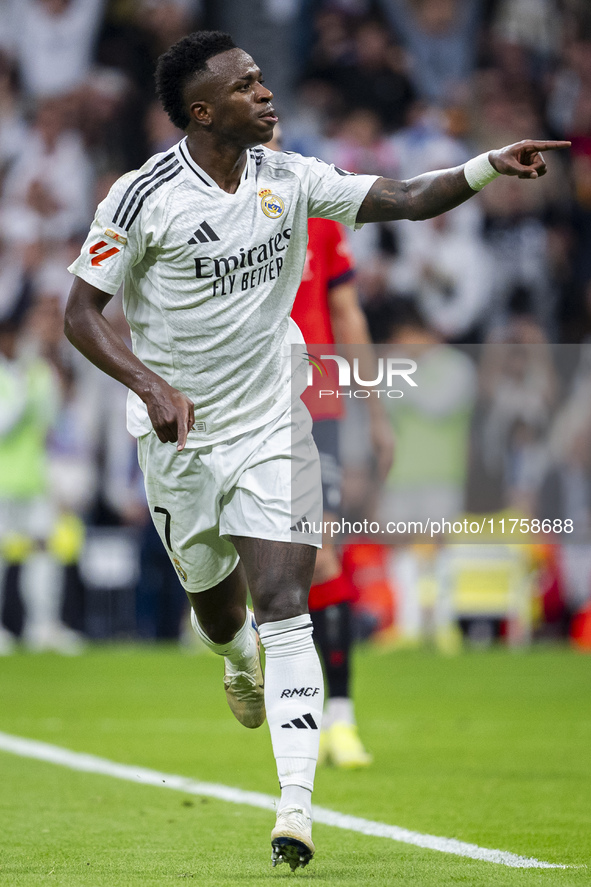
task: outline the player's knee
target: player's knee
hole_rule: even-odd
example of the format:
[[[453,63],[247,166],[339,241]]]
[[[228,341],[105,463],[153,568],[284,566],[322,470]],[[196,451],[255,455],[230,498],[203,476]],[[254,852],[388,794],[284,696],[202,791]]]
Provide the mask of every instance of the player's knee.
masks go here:
[[[300,584],[278,587],[274,584],[266,586],[264,584],[256,590],[251,589],[257,622],[261,624],[268,622],[274,622],[299,616],[307,612],[307,604],[309,589]]]
[[[206,616],[198,615],[198,619],[200,627],[210,640],[215,644],[227,644],[233,639],[244,623],[244,609],[240,609],[239,613],[231,613],[217,614],[214,616]]]

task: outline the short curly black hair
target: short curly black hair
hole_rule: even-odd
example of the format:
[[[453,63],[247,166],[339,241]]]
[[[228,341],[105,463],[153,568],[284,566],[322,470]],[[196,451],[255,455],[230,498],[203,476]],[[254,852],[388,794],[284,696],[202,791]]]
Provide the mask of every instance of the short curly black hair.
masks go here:
[[[184,87],[195,73],[205,69],[208,60],[214,56],[235,48],[236,45],[229,34],[219,31],[197,31],[181,39],[166,51],[158,60],[155,77],[157,94],[164,108],[174,125],[183,130],[189,125],[190,117],[184,104],[183,95]]]

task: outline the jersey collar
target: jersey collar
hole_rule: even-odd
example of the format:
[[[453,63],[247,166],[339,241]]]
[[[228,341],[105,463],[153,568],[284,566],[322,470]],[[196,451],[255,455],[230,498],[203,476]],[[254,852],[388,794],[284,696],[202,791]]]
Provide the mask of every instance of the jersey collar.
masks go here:
[[[176,149],[177,155],[182,165],[189,173],[192,178],[198,180],[204,185],[210,188],[213,188],[229,196],[234,196],[224,191],[218,185],[194,160],[190,154],[187,143],[187,136],[177,144]],[[238,188],[246,181],[251,173],[250,168],[252,161],[251,151],[247,151],[247,161],[244,168]]]

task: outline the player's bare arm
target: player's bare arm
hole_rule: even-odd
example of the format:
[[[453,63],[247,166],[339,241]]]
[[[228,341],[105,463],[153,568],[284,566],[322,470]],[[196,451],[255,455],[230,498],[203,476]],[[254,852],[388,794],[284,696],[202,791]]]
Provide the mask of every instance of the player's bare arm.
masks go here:
[[[100,369],[134,391],[146,405],[151,422],[158,437],[163,442],[176,442],[179,451],[184,448],[188,433],[194,424],[194,405],[188,398],[147,367],[133,354],[103,315],[104,309],[111,299],[111,295],[94,287],[76,276],[68,301],[65,317],[65,334],[70,341],[83,355]]]
[[[380,178],[373,185],[361,205],[357,218],[358,223],[388,221],[400,219],[421,220],[431,218],[454,208],[476,194],[480,188],[472,188],[466,176],[467,163],[454,168],[427,173],[405,181]],[[524,179],[535,179],[546,174],[547,168],[542,152],[570,147],[570,141],[524,140],[512,145],[488,153],[488,162],[493,171],[493,176],[498,174],[518,177]]]

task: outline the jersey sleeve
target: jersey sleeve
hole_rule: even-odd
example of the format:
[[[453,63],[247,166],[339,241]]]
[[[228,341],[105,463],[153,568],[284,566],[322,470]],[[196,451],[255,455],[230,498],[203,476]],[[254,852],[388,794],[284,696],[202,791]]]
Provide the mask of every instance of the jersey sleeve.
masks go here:
[[[354,229],[362,227],[356,220],[359,209],[372,184],[380,177],[368,175],[359,175],[342,170],[332,164],[328,164],[316,158],[306,158],[306,180],[308,199],[308,216],[332,219]]]
[[[68,268],[71,273],[81,278],[101,291],[114,295],[122,284],[128,271],[143,258],[147,245],[141,222],[141,217],[134,219],[134,224],[124,227],[114,222],[136,173],[129,173],[118,180],[112,187],[108,195],[99,205],[89,232],[78,257]]]

